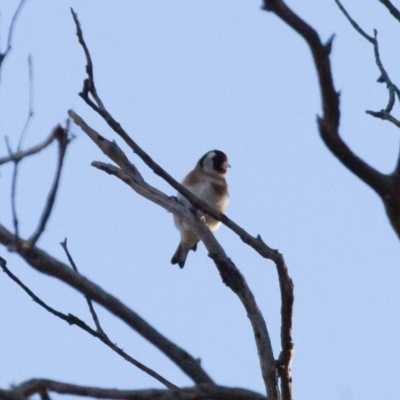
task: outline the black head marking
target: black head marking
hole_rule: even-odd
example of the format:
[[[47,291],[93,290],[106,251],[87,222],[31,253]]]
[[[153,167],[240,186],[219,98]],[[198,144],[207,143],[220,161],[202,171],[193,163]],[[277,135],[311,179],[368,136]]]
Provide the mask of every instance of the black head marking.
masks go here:
[[[226,154],[221,151],[217,150],[214,150],[215,155],[213,157],[213,169],[220,173],[226,173],[226,164],[228,159],[227,158]]]
[[[212,162],[213,168],[213,169],[219,173],[226,173],[226,168],[227,158],[226,154],[219,150],[213,150],[208,152],[204,155],[202,157],[199,161],[198,163],[201,168],[204,168],[204,161],[208,158],[210,158]]]

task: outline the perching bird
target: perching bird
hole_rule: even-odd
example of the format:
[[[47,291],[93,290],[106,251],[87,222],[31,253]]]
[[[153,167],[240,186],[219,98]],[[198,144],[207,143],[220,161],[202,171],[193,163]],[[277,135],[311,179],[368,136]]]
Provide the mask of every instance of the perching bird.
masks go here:
[[[197,163],[195,167],[183,180],[182,185],[211,206],[224,213],[226,209],[229,200],[228,187],[225,177],[227,170],[230,166],[226,155],[222,151],[214,150],[205,154]],[[199,240],[198,236],[191,230],[189,226],[182,221],[178,217],[174,216],[174,223],[180,232],[181,240],[177,249],[171,260],[171,264],[177,264],[183,269],[189,250],[195,251]],[[201,217],[211,232],[215,232],[220,226],[220,222],[207,215]],[[189,201],[179,194],[178,195],[179,201],[190,206]]]

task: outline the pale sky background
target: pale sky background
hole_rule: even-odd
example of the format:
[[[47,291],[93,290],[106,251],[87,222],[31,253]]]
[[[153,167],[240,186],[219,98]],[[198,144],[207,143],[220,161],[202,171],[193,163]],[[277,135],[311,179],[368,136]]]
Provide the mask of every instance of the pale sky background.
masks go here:
[[[302,39],[274,15],[260,10],[261,1],[204,0],[200,1],[80,1],[28,0],[16,27],[12,52],[4,64],[0,92],[0,155],[6,155],[5,135],[15,148],[28,111],[28,54],[33,55],[35,116],[24,144],[25,148],[42,141],[56,124],[65,120],[70,107],[80,114],[99,132],[123,146],[122,141],[78,97],[85,74],[85,63],[68,7],[75,7],[94,61],[96,85],[106,106],[137,142],[173,176],[180,181],[204,153],[215,148],[227,152],[232,169],[228,171],[231,199],[227,215],[253,235],[260,234],[267,243],[284,253],[295,288],[293,387],[296,400],[398,400],[400,367],[400,244],[389,224],[378,196],[349,172],[327,150],[317,134],[316,116],[320,111],[320,97],[310,53]],[[67,236],[70,250],[82,273],[123,301],[169,338],[197,358],[217,383],[264,391],[249,320],[237,298],[222,282],[203,245],[190,255],[183,271],[169,263],[179,239],[170,214],[133,193],[125,184],[89,166],[93,160],[107,160],[77,127],[72,128],[76,137],[68,151],[58,199],[50,223],[38,245],[60,260],[67,261],[59,242]],[[34,302],[4,274],[0,274],[0,388],[38,376],[78,384],[126,389],[162,387],[159,383],[130,365],[86,333],[53,317]],[[393,170],[399,147],[399,130],[364,113],[366,109],[379,110],[387,105],[386,87],[375,82],[379,74],[373,58],[372,47],[351,28],[332,0],[288,1],[326,40],[335,32],[332,60],[336,88],[342,92],[341,134],[354,151],[383,173]],[[279,353],[280,302],[275,265],[259,257],[224,226],[216,236],[247,279],[266,318],[276,357]],[[22,235],[28,237],[36,226],[54,173],[56,145],[21,164],[17,200]],[[400,26],[377,0],[352,0],[344,3],[368,34],[378,28],[382,59],[393,80],[400,82],[398,42]],[[65,285],[38,273],[1,247],[0,255],[8,260],[9,268],[48,304],[66,313],[74,313],[91,323],[84,298]],[[179,386],[192,384],[169,360],[122,323],[97,307],[104,328],[110,337],[133,356]],[[0,220],[11,228],[10,187],[12,169],[10,164],[0,170]],[[1,1],[1,43],[4,50],[8,27],[19,0]],[[127,151],[149,183],[171,195],[176,192]]]

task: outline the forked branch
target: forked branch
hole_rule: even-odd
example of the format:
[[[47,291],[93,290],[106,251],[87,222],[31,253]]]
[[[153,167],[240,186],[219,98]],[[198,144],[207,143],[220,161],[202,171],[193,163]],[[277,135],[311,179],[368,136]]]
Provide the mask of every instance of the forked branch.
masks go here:
[[[86,61],[87,78],[84,82],[83,89],[80,95],[88,105],[100,115],[105,121],[145,163],[151,169],[180,193],[187,198],[194,207],[221,221],[238,235],[243,241],[254,249],[263,257],[271,260],[275,263],[278,273],[281,291],[282,303],[281,315],[282,319],[282,352],[276,365],[271,364],[273,358],[271,350],[267,361],[264,357],[264,352],[259,351],[261,365],[265,364],[262,368],[264,380],[269,388],[267,394],[273,398],[279,394],[271,387],[276,387],[277,377],[283,378],[284,385],[289,387],[288,392],[291,392],[291,375],[290,368],[293,352],[292,329],[293,305],[293,284],[289,276],[286,264],[281,254],[277,251],[267,246],[262,240],[260,236],[254,237],[250,235],[225,215],[217,211],[206,203],[202,201],[181,185],[147,154],[128,134],[106,109],[97,92],[94,80],[93,65],[88,47],[83,37],[83,33],[76,13],[71,9],[76,26],[78,39],[84,50]],[[226,264],[210,250],[209,255],[214,259],[223,279],[230,267],[231,260]],[[117,163],[121,168],[118,173],[113,169],[115,176],[120,177],[124,169]],[[103,165],[103,169],[110,173],[112,169]],[[86,127],[86,134],[93,128]],[[256,342],[259,333],[256,334]],[[289,400],[292,397],[284,397]]]
[[[88,397],[96,399],[135,400],[170,400],[174,399],[185,400],[268,400],[263,396],[249,390],[206,384],[201,384],[195,387],[172,390],[121,390],[82,386],[45,379],[32,379],[14,387],[9,390],[0,390],[0,399],[4,398],[8,400],[24,400],[37,394],[50,393]]]
[[[318,118],[319,131],[322,139],[332,153],[353,173],[369,186],[381,197],[391,224],[397,235],[400,239],[400,154],[397,165],[392,175],[382,174],[356,155],[344,142],[339,133],[340,111],[339,93],[334,89],[330,59],[331,40],[326,44],[322,43],[316,31],[289,8],[283,0],[264,0],[264,9],[274,13],[297,32],[307,43],[311,51],[316,69],[321,93],[322,109],[322,116]],[[381,72],[381,80],[390,85],[388,76],[381,63],[376,39],[369,36],[351,19],[350,21],[357,31],[361,34],[370,42],[374,44],[376,60]],[[387,113],[393,106],[394,94],[399,96],[397,87],[392,85],[388,103],[384,112],[374,116],[388,118]]]
[[[261,369],[268,395],[272,399],[278,399],[277,384],[277,373],[271,344],[265,321],[258,307],[253,294],[243,276],[234,264],[227,256],[223,249],[213,235],[193,212],[173,198],[169,197],[157,189],[146,183],[135,166],[130,163],[127,157],[115,142],[111,142],[87,125],[85,121],[73,111],[69,111],[70,117],[110,159],[114,161],[118,166],[97,162],[93,162],[94,166],[118,178],[131,187],[135,192],[177,216],[188,224],[204,243],[211,257],[214,261],[222,278],[223,282],[236,293],[246,310],[252,326],[258,351]]]
[[[339,8],[356,31],[370,43],[373,45],[375,61],[380,73],[378,80],[378,82],[386,84],[388,91],[388,102],[385,108],[379,111],[373,111],[367,110],[366,113],[377,118],[388,121],[400,128],[400,121],[391,114],[397,96],[397,101],[400,101],[400,91],[396,84],[391,79],[382,62],[379,49],[378,34],[375,29],[373,37],[367,34],[356,22],[351,16],[339,0],[335,0],[335,1]],[[387,7],[389,4],[393,7],[389,1]]]
[[[47,304],[41,299],[18,278],[9,270],[4,259],[0,257],[0,266],[9,278],[15,282],[19,286],[31,297],[33,301],[42,307],[48,312],[66,322],[70,325],[74,325],[101,341],[124,359],[136,367],[149,375],[170,389],[177,389],[178,387],[170,382],[152,369],[146,366],[132,357],[110,340],[103,330],[101,329],[94,330],[78,317],[70,313],[66,314],[56,310]],[[93,316],[94,311],[91,310]]]
[[[38,247],[30,244],[30,242],[21,240],[20,246],[14,250],[32,267],[36,270],[46,275],[51,276],[63,282],[102,306],[141,335],[168,357],[190,377],[196,384],[205,383],[213,383],[212,379],[205,372],[200,365],[197,360],[165,337],[136,313],[115,297],[82,275],[72,270],[65,264],[54,258]],[[0,224],[0,243],[6,247],[13,248],[15,241],[15,236],[6,228]]]

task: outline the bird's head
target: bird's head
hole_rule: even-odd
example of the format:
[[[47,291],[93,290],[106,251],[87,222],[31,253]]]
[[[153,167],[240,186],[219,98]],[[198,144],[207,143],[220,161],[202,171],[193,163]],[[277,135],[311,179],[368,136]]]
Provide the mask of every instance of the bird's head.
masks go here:
[[[202,169],[206,172],[211,173],[216,173],[222,175],[226,174],[227,170],[230,166],[226,154],[221,151],[217,150],[212,150],[203,155],[198,162],[197,166]]]

